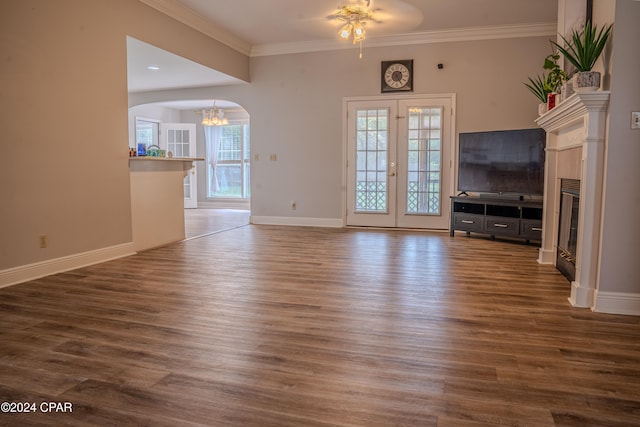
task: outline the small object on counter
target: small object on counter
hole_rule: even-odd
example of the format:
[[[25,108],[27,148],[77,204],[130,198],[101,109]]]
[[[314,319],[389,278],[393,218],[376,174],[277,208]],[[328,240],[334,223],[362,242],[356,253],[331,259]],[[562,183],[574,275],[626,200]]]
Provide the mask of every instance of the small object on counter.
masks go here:
[[[166,154],[166,150],[160,149],[159,145],[150,145],[147,149],[147,155],[153,157],[165,157]]]
[[[146,156],[147,154],[146,150],[147,150],[146,144],[142,143],[138,143],[137,146],[137,156]]]

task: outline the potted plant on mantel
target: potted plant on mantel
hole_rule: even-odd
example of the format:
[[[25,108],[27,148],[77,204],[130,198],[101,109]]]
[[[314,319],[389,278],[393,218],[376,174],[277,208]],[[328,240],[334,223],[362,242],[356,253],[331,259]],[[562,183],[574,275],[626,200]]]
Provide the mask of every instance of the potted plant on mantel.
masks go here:
[[[522,83],[543,103],[538,106],[538,114],[541,115],[555,107],[558,93],[563,84],[567,79],[567,74],[560,67],[557,62],[560,57],[560,53],[552,53],[545,58],[543,68],[549,72],[545,77],[544,72],[542,76],[538,75],[536,79],[528,78],[530,83]]]
[[[538,114],[541,115],[547,112],[547,105],[548,95],[553,92],[548,76],[543,73],[542,76],[538,75],[534,78],[528,77],[529,83],[523,83],[529,90],[540,102],[538,106]]]
[[[552,53],[546,57],[543,67],[545,70],[549,70],[548,79],[548,84],[550,85],[551,91],[547,96],[547,106],[548,110],[553,109],[558,102],[558,95],[563,84],[567,79],[568,77],[564,70],[557,63],[560,57],[560,53]]]
[[[576,92],[597,90],[600,86],[600,73],[592,70],[598,58],[599,58],[610,35],[612,25],[604,26],[598,30],[597,26],[595,26],[588,20],[583,31],[574,30],[570,31],[569,40],[561,35],[563,41],[565,46],[552,41],[552,43],[559,51],[577,70],[572,79],[573,83],[573,88]]]

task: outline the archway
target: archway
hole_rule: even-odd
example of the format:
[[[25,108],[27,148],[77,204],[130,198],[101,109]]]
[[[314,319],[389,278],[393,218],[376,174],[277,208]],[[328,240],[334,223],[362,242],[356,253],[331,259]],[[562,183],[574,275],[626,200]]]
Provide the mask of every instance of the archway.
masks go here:
[[[190,238],[249,223],[251,189],[250,180],[251,159],[250,146],[250,117],[248,112],[240,105],[231,101],[211,98],[207,99],[164,101],[138,105],[129,108],[129,148],[135,148],[144,133],[154,129],[149,123],[157,123],[157,130],[173,125],[188,124],[195,126],[195,152],[189,156],[205,160],[196,162],[195,172],[193,182],[184,186],[192,185],[196,187],[197,203],[190,209],[185,209],[185,223],[186,237]],[[203,124],[203,117],[214,110],[214,105],[217,114],[225,119],[223,123],[212,126]],[[161,149],[166,149],[166,134],[148,138],[159,143]],[[147,124],[143,130],[139,125],[141,122]]]

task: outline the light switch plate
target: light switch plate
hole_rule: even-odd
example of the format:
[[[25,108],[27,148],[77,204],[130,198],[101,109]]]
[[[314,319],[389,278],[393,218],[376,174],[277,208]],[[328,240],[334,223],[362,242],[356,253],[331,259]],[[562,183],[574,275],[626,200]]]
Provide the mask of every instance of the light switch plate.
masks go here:
[[[632,112],[631,128],[634,129],[640,129],[640,112]]]

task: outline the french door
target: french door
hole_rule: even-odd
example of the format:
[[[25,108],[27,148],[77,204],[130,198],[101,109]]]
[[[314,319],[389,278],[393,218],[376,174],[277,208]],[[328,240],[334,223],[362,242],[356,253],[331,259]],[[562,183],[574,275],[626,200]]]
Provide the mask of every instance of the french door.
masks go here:
[[[347,225],[385,227],[443,229],[448,229],[450,205],[447,198],[453,190],[452,170],[453,136],[452,121],[454,97],[448,96],[436,96],[406,97],[395,99],[357,100],[347,102]]]
[[[174,158],[191,158],[196,157],[196,129],[195,124],[183,123],[164,123],[161,127],[161,147],[172,153]],[[194,162],[193,168],[188,171],[184,179],[184,208],[197,208],[197,162]]]

